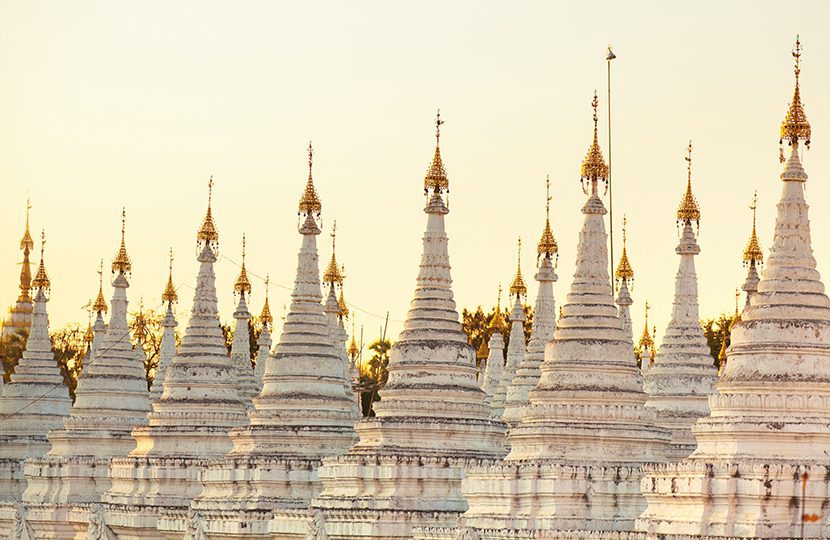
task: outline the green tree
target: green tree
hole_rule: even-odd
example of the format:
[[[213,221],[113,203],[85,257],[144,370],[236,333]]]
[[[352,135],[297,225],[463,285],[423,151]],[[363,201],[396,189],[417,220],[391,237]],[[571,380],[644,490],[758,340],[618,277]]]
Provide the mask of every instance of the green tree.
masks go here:
[[[78,378],[83,368],[83,363],[87,348],[83,340],[84,332],[78,323],[72,323],[50,334],[52,342],[52,348],[64,382],[68,387],[70,398],[74,401]]]
[[[3,370],[2,375],[4,383],[10,382],[10,377],[13,372],[25,349],[28,337],[28,330],[22,329],[17,332],[3,337],[0,341],[0,361],[2,361],[2,366]]]
[[[468,342],[477,352],[476,358],[478,367],[485,359],[487,355],[482,355],[492,334],[490,324],[496,313],[496,307],[492,307],[485,313],[480,305],[474,310],[463,308],[462,313],[462,329],[467,336]],[[523,327],[526,346],[529,341],[533,318],[533,308],[527,304],[523,306],[526,320]],[[502,307],[502,318],[506,323],[503,335],[506,349],[509,344],[510,337],[509,326],[509,318],[510,310]]]
[[[700,323],[707,341],[714,364],[718,365],[718,357],[724,338],[727,340],[727,348],[731,343],[731,336],[730,327],[734,319],[734,315],[725,312],[716,317],[701,319]]]

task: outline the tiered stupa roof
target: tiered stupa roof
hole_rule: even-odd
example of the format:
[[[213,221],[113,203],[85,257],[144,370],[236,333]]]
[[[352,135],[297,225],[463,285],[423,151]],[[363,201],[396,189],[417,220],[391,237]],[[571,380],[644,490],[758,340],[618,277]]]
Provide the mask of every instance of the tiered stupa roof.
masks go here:
[[[608,176],[596,139],[596,100],[594,96],[594,141],[581,171],[588,200],[582,209],[584,224],[579,236],[574,279],[551,343],[547,345],[538,386],[530,394],[530,403],[518,424],[507,433],[511,449],[503,465],[470,468],[463,489],[470,507],[464,516],[464,524],[475,529],[480,536],[488,539],[491,530],[498,530],[498,538],[534,536],[540,530],[551,536],[551,530],[626,530],[645,506],[639,491],[642,463],[662,460],[668,433],[654,426],[654,412],[644,406],[646,399],[631,343],[623,331],[614,302],[608,269],[607,237],[603,216],[606,212],[596,186]]]
[[[10,308],[8,317],[2,323],[0,336],[4,337],[17,333],[29,331],[32,323],[33,301],[30,292],[32,288],[32,280],[30,254],[34,247],[34,242],[30,232],[29,219],[30,203],[27,198],[26,219],[24,233],[20,243],[20,249],[23,253],[23,258],[21,264],[19,289],[20,293],[14,305]]]
[[[237,307],[233,315],[236,322],[234,330],[231,352],[231,360],[237,371],[236,375],[239,386],[239,396],[248,408],[252,408],[252,399],[260,390],[251,360],[249,322],[252,317],[248,309],[246,298],[251,292],[251,284],[247,274],[246,263],[246,238],[243,233],[242,246],[242,262],[240,272],[234,285],[234,291],[239,297]]]
[[[489,325],[490,337],[488,344],[488,356],[486,362],[485,371],[481,382],[482,389],[487,395],[487,401],[491,400],[501,380],[505,362],[503,333],[506,327],[501,311],[501,299],[502,287],[499,283],[497,304],[494,315]]]
[[[255,368],[255,378],[260,392],[263,386],[263,379],[270,352],[272,341],[270,334],[270,329],[273,322],[273,318],[270,310],[269,299],[270,278],[267,274],[265,282],[265,300],[260,314],[258,318],[261,325],[261,329],[260,334],[257,340],[258,350]]]
[[[747,308],[751,297],[757,291],[760,280],[758,272],[758,268],[763,265],[763,252],[757,237],[756,228],[757,192],[753,195],[752,203],[750,206],[753,216],[753,222],[751,235],[743,254],[743,260],[744,264],[747,268],[747,276],[742,288],[746,293],[747,296],[746,303]]]
[[[184,512],[201,489],[200,474],[208,460],[222,457],[231,447],[228,430],[244,422],[244,406],[239,397],[235,369],[228,357],[218,315],[214,268],[217,259],[218,237],[212,215],[209,196],[208,211],[197,236],[200,265],[190,319],[177,354],[167,369],[161,397],[152,405],[153,411],[148,414],[149,425],[135,428],[133,434],[138,446],[127,457],[114,459],[111,470],[112,487],[103,500],[107,502],[110,525],[117,533],[155,526],[160,515],[166,516]],[[212,178],[208,186],[212,192]]]
[[[376,417],[360,420],[355,426],[361,440],[347,455],[328,460],[319,472],[325,491],[311,503],[329,536],[358,538],[376,538],[380,535],[412,537],[412,526],[431,524],[450,525],[467,506],[459,488],[465,468],[478,460],[494,458],[501,452],[502,427],[489,419],[489,408],[476,381],[475,353],[462,330],[453,298],[444,217],[449,211],[442,196],[449,186],[439,149],[441,120],[439,116],[436,121],[436,151],[425,179],[427,226],[423,239],[423,252],[414,296],[399,339],[392,347],[388,369],[389,378],[375,407]]]
[[[25,350],[0,398],[0,500],[10,501],[19,500],[25,485],[23,478],[23,459],[41,456],[49,450],[46,434],[53,429],[60,429],[71,405],[69,395],[52,351],[46,303],[49,299],[50,283],[45,267],[44,258],[45,234],[42,234],[40,263],[36,277],[30,282],[34,292],[34,305],[32,315],[32,323]]]
[[[516,374],[507,390],[502,420],[510,424],[518,422],[524,409],[528,404],[529,393],[538,383],[540,375],[540,367],[544,359],[545,346],[552,339],[556,323],[556,309],[553,291],[553,283],[558,279],[554,267],[554,257],[558,256],[558,248],[550,227],[550,182],[548,177],[546,181],[546,221],[541,240],[537,247],[538,259],[538,268],[535,278],[539,285],[534,311],[531,333],[526,354],[516,370]]]
[[[70,504],[97,503],[109,487],[108,470],[110,458],[127,455],[136,445],[131,433],[134,426],[146,424],[146,415],[149,410],[148,393],[143,360],[133,351],[127,317],[129,273],[132,267],[125,245],[125,213],[122,209],[121,245],[113,262],[113,294],[108,329],[96,357],[85,369],[77,384],[75,402],[61,429],[52,430],[49,434],[51,449],[42,459],[28,460],[25,470],[29,484],[23,498],[27,503],[39,505],[37,512],[55,512],[66,517]],[[138,335],[138,347],[142,347],[142,336]]]
[[[169,271],[168,280],[161,298],[166,307],[165,315],[161,323],[163,330],[158,362],[155,370],[155,374],[150,391],[150,400],[152,404],[159,399],[163,390],[163,386],[167,370],[176,353],[176,340],[175,329],[178,325],[173,309],[173,305],[178,302],[178,295],[172,279],[173,251],[170,247],[169,260]]]
[[[507,393],[516,375],[519,365],[523,362],[526,352],[526,344],[524,330],[524,323],[526,319],[524,312],[523,300],[526,296],[527,290],[521,271],[521,241],[519,237],[518,242],[517,269],[509,290],[513,305],[509,316],[510,326],[510,331],[505,363],[499,383],[494,392],[491,401],[491,419],[501,420],[504,412]]]
[[[798,154],[800,145],[809,141],[810,131],[800,103],[798,81],[801,46],[797,40],[793,53],[796,63],[796,93],[781,131],[792,147],[781,177],[783,183],[775,226],[774,239],[757,292],[751,296],[750,303],[732,329],[727,364],[717,383],[718,393],[709,398],[710,415],[699,420],[693,429],[698,448],[681,463],[654,467],[643,487],[650,505],[638,523],[638,529],[658,535],[675,534],[775,538],[793,537],[816,538],[826,534],[826,511],[828,454],[818,449],[830,449],[830,303],[813,257],[808,209],[804,196],[807,177]]]
[[[675,251],[680,257],[679,265],[675,280],[675,292],[671,319],[663,335],[661,344],[654,361],[645,374],[645,389],[649,396],[647,404],[658,411],[658,424],[672,432],[672,440],[667,451],[668,459],[680,459],[686,457],[694,450],[695,444],[691,429],[697,419],[708,414],[708,396],[714,392],[714,383],[717,375],[700,322],[698,306],[698,287],[694,258],[700,252],[695,232],[701,215],[691,190],[691,162],[692,146],[690,141],[688,148],[687,163],[687,186],[686,193],[677,212],[677,217],[681,230],[681,238]],[[694,212],[690,208],[689,201],[694,201]]]

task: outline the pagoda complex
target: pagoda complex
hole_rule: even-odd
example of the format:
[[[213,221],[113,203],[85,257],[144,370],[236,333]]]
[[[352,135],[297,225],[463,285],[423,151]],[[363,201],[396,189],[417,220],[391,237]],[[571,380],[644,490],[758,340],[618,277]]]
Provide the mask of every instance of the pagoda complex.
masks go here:
[[[811,129],[802,105],[799,85],[801,46],[798,40],[793,51],[795,62],[795,91],[780,131],[781,139],[790,145],[790,154],[781,172],[782,194],[778,204],[774,238],[764,271],[747,307],[732,328],[728,360],[717,383],[718,393],[709,398],[710,413],[693,426],[698,448],[681,462],[651,466],[641,485],[649,506],[637,522],[638,529],[660,538],[687,537],[827,538],[830,533],[827,517],[828,493],[827,474],[830,464],[830,305],[812,253],[808,208],[804,195],[807,178],[798,150],[810,145]]]

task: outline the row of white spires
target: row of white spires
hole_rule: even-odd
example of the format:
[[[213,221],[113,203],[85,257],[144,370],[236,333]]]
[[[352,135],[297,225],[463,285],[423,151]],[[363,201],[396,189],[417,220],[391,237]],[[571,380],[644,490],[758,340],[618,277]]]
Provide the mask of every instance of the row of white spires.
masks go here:
[[[219,486],[230,481],[221,471],[240,470],[226,460],[245,458],[266,460],[275,456],[316,462],[320,455],[339,456],[351,447],[355,413],[346,388],[344,328],[336,326],[337,303],[332,288],[324,310],[321,296],[315,237],[320,231],[315,220],[321,209],[310,177],[300,205],[304,220],[299,232],[304,236],[290,312],[280,342],[266,367],[263,390],[254,399],[248,427],[233,428],[244,423],[237,366],[229,366],[219,341],[216,297],[213,283],[214,244],[217,240],[210,210],[199,232],[201,265],[190,323],[181,348],[169,368],[161,398],[154,403],[147,422],[120,423],[122,444],[114,453],[113,433],[119,424],[112,416],[133,420],[148,408],[142,370],[133,364],[134,356],[119,331],[126,329],[126,277],[130,262],[120,255],[113,261],[117,272],[111,320],[101,351],[79,382],[78,398],[70,416],[67,396],[46,395],[29,403],[20,416],[34,416],[40,421],[24,425],[7,404],[28,397],[12,389],[50,382],[56,388],[54,362],[50,368],[44,291],[49,287],[39,286],[35,298],[34,320],[27,350],[11,383],[1,396],[5,413],[0,420],[13,428],[0,431],[7,438],[6,487],[19,487],[23,479],[12,461],[25,459],[27,488],[22,498],[35,506],[15,505],[9,525],[23,534],[35,527],[60,528],[54,518],[28,517],[43,502],[64,506],[81,503],[86,513],[78,519],[88,522],[87,533],[94,527],[98,530],[135,531],[144,527],[136,507],[166,507],[172,512],[146,517],[158,531],[181,531],[188,538],[224,537],[232,531],[214,523],[227,518],[216,517],[237,494]],[[269,521],[268,532],[292,538],[292,518],[309,527],[309,537],[324,538],[330,528],[336,536],[352,537],[335,531],[351,518],[355,538],[374,536],[361,520],[358,510],[371,510],[360,503],[367,494],[365,484],[350,499],[356,513],[347,515],[337,511],[355,476],[355,463],[366,465],[367,452],[404,476],[390,479],[397,483],[419,477],[421,487],[397,487],[411,497],[420,489],[426,506],[410,510],[402,525],[385,514],[387,530],[379,536],[399,537],[413,534],[413,527],[428,526],[415,532],[431,537],[442,533],[448,515],[458,515],[466,503],[455,500],[458,477],[439,488],[445,493],[436,499],[436,479],[424,454],[438,460],[437,468],[447,468],[450,458],[460,461],[461,477],[465,468],[471,474],[466,491],[482,501],[475,489],[487,486],[488,460],[497,462],[505,452],[498,442],[503,424],[484,405],[484,395],[475,385],[474,358],[459,327],[449,283],[444,216],[448,211],[441,196],[448,183],[437,146],[424,189],[429,193],[426,212],[429,216],[418,286],[404,329],[390,363],[390,379],[376,419],[356,423],[360,442],[341,458],[332,457],[320,471],[324,492],[315,498],[315,475],[301,475],[287,482],[290,492],[296,485],[313,486],[284,503],[270,506],[267,519],[246,517],[260,524]],[[583,166],[583,180],[588,183],[590,195],[582,213],[586,216],[578,251],[577,273],[554,339],[547,347],[541,374],[525,374],[536,379],[508,439],[513,452],[506,459],[539,459],[552,451],[564,464],[574,459],[567,437],[556,450],[538,440],[545,433],[557,440],[557,429],[579,438],[595,436],[568,431],[588,417],[552,424],[550,415],[564,404],[551,399],[552,377],[562,378],[557,384],[586,385],[573,379],[575,373],[566,368],[555,369],[557,363],[592,362],[590,357],[577,357],[599,338],[606,340],[613,360],[604,360],[594,367],[616,366],[613,381],[599,377],[587,393],[604,404],[602,394],[596,394],[597,388],[632,408],[616,420],[628,424],[631,442],[620,446],[612,442],[588,450],[602,450],[599,457],[584,454],[579,459],[614,465],[621,462],[662,462],[667,442],[681,460],[694,446],[683,451],[688,442],[682,439],[697,417],[706,417],[707,410],[695,410],[708,392],[697,393],[708,385],[711,392],[711,361],[700,361],[700,329],[697,323],[697,289],[692,257],[698,252],[691,226],[694,215],[683,217],[684,233],[677,251],[682,256],[676,287],[675,316],[665,336],[673,338],[663,366],[658,359],[651,381],[658,410],[665,406],[672,414],[665,426],[643,407],[645,395],[635,367],[623,360],[632,358],[631,335],[625,332],[615,309],[607,272],[606,238],[602,216],[606,212],[598,196],[597,183],[604,179],[603,162],[596,139]],[[809,253],[809,225],[801,191],[806,176],[798,160],[798,140],[809,139],[802,131],[789,138],[793,150],[782,178],[786,184],[776,227],[776,242],[768,269],[758,289],[763,303],[789,270],[809,286],[814,311],[824,323],[828,304]],[[510,520],[505,515],[494,522],[513,529],[537,529],[536,521],[549,524],[549,529],[563,523],[621,531],[633,526],[633,520],[642,508],[633,491],[625,495],[632,498],[629,511],[616,507],[614,515],[562,521],[562,515]],[[160,479],[175,474],[177,467],[162,457],[175,457],[187,464],[206,457],[220,460],[197,477],[179,472],[178,484],[200,483],[200,491],[178,485],[165,487]],[[469,527],[461,534],[485,534],[499,510],[481,513],[470,498]],[[286,440],[285,426],[302,427],[306,437],[309,430],[318,448],[296,447],[296,441]],[[695,369],[683,373],[685,387],[679,390],[660,378],[670,374],[672,365]],[[56,431],[49,432],[51,450],[45,458],[38,459],[37,449],[45,449],[43,434],[30,431],[54,422]],[[764,311],[775,312],[775,300],[745,311],[746,319],[763,321]],[[820,449],[788,448],[793,457],[809,456],[813,462],[822,460]],[[254,474],[239,480],[244,485],[274,486],[270,481]],[[90,455],[104,459],[96,473],[76,457]],[[107,485],[107,491],[84,485],[81,470]],[[423,440],[413,425],[434,436],[440,428],[451,435],[440,440]],[[286,358],[313,360],[319,371],[309,378],[308,366],[285,361]],[[313,500],[313,513],[292,514],[289,510]],[[420,457],[414,473],[411,465],[400,468],[412,451]],[[159,493],[147,496],[147,486],[140,486],[155,477]],[[734,369],[729,385],[746,376],[742,365]],[[677,407],[677,399],[691,398],[692,411]],[[569,411],[576,413],[588,405],[568,400]],[[790,283],[784,294],[798,298],[801,291]],[[583,335],[587,324],[596,325],[597,335]],[[550,264],[550,252],[541,261],[540,274]],[[207,432],[192,423],[196,418],[206,421]],[[446,360],[446,350],[458,351],[454,362]],[[801,311],[796,316],[806,317],[810,307],[796,304]],[[109,434],[103,441],[100,423],[108,424]],[[228,453],[227,433],[230,429],[234,448]],[[51,482],[66,483],[57,495]],[[424,514],[444,513],[441,518],[425,519]],[[504,470],[488,481],[504,481]],[[469,469],[471,458],[479,462],[479,469]],[[245,311],[243,290],[240,294],[240,311]],[[78,468],[67,476],[67,462]],[[91,446],[92,439],[110,449]],[[127,387],[108,387],[114,380]],[[120,395],[122,404],[107,402]],[[552,281],[554,276],[538,278],[540,282]],[[552,313],[552,304],[538,311]],[[826,386],[812,392],[827,394]],[[103,500],[107,510],[94,505]],[[199,408],[208,403],[213,412]],[[516,302],[523,293],[516,287]],[[752,451],[764,456],[763,447]]]

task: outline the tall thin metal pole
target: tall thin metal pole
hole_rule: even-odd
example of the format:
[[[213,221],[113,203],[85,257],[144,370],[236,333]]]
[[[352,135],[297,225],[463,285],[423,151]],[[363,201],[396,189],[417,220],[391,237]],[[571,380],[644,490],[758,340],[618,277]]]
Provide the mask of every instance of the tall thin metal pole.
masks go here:
[[[613,187],[611,173],[611,162],[612,158],[611,147],[611,61],[616,58],[609,44],[606,57],[607,63],[607,87],[608,91],[607,102],[608,116],[607,120],[608,126],[608,181],[609,203],[609,219],[610,241],[610,274],[612,282],[614,278],[613,268],[615,260],[614,255],[614,241],[613,194]]]

